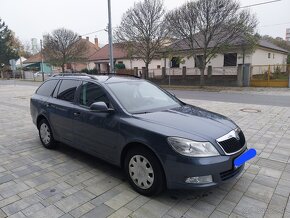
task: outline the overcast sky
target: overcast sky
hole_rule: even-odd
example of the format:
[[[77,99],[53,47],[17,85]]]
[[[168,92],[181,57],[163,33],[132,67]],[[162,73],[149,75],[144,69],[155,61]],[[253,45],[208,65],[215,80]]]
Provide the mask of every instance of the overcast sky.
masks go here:
[[[0,16],[14,33],[23,41],[28,41],[32,38],[40,39],[44,33],[48,33],[57,28],[62,27],[68,28],[82,35],[88,33],[105,28],[107,24],[107,0],[19,0],[0,0]],[[286,28],[290,28],[290,0],[284,0],[275,3],[252,7],[251,11],[256,14],[259,20],[259,28],[258,30],[260,34],[267,34],[272,36],[285,38]],[[121,19],[122,15],[128,8],[133,6],[136,0],[111,0],[112,4],[112,12],[113,26],[117,26]],[[165,7],[169,10],[179,6],[187,0],[164,0]],[[107,33],[103,31],[96,33],[90,34],[91,42],[96,35],[102,45],[107,43]],[[267,1],[270,0],[241,0],[241,5],[244,6]]]

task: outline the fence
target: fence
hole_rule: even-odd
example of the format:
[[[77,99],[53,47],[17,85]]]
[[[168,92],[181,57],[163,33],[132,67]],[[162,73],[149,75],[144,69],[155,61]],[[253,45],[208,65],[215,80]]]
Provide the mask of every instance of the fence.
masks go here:
[[[199,68],[188,68],[182,67],[184,68],[167,68],[153,69],[149,69],[149,78],[159,78],[165,76],[198,76],[202,73],[201,72]],[[236,76],[237,74],[238,68],[236,67],[207,67],[205,70],[205,75],[222,76]]]
[[[256,65],[252,66],[251,67],[251,77],[250,82],[251,86],[258,87],[289,87],[289,83],[290,65]]]

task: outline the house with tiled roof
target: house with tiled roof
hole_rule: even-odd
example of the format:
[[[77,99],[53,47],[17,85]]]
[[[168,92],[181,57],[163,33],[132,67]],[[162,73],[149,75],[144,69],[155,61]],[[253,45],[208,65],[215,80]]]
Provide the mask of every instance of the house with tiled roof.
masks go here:
[[[225,53],[218,54],[206,65],[217,69],[218,68],[223,69],[218,73],[223,74],[228,73],[229,75],[236,74],[236,69],[239,65],[243,64],[247,64],[253,66],[262,66],[275,65],[283,65],[287,64],[287,54],[290,52],[286,50],[277,46],[272,43],[265,40],[258,40],[257,44],[252,51],[245,51],[245,47],[248,45],[242,39],[238,39],[231,44]],[[170,58],[162,59],[165,66],[175,69],[175,72],[181,73],[183,67],[192,68],[190,72],[192,74],[198,74],[200,70],[194,70],[197,66],[197,62],[202,60],[203,49],[199,45],[203,43],[196,43],[195,48],[195,52],[196,56],[194,59],[191,53],[191,49],[186,42],[186,40],[178,40],[166,48],[166,51],[170,51]],[[214,47],[215,42],[211,42],[208,48]]]
[[[83,56],[84,61],[80,62],[75,62],[67,64],[66,65],[65,70],[68,71],[80,71],[84,69],[90,69],[88,70],[94,69],[95,66],[94,63],[89,60],[92,56],[96,54],[99,49],[98,39],[96,37],[94,40],[95,43],[90,42],[89,37],[86,37],[86,39],[79,39],[87,44],[86,45],[87,50],[84,54],[84,58]],[[37,53],[29,58],[23,62],[26,66],[26,70],[35,71],[42,71],[41,67],[42,57],[41,53]],[[62,70],[58,67],[55,67],[48,63],[48,62],[44,56],[43,59],[43,69],[44,73],[48,73],[59,72]]]
[[[42,62],[42,57],[41,53],[37,53],[26,60],[22,63],[26,66],[24,67],[25,71],[42,71],[47,74],[51,74],[53,71],[53,66],[51,65],[43,59],[43,65],[41,64]],[[43,67],[43,71],[42,69]]]
[[[113,46],[113,50],[114,64],[124,64],[126,69],[131,70],[137,69],[141,72],[142,67],[146,67],[144,62],[141,58],[129,56],[128,52],[125,47],[122,43],[114,43]],[[109,45],[107,44],[99,50],[93,55],[91,56],[89,60],[94,63],[99,73],[105,73],[109,72]],[[157,69],[161,68],[161,58],[157,58],[153,60],[152,60],[149,66],[149,69]]]

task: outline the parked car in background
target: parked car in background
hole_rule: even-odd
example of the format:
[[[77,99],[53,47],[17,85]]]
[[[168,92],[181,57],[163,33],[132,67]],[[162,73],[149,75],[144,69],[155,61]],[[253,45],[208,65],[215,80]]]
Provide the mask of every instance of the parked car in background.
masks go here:
[[[243,132],[233,121],[226,117],[183,102],[168,92],[149,82],[135,77],[106,75],[100,76],[78,75],[61,75],[52,77],[41,85],[31,99],[31,113],[32,119],[38,129],[41,142],[48,149],[55,148],[57,142],[61,142],[105,160],[124,169],[129,182],[136,191],[144,195],[152,195],[161,192],[164,188],[173,189],[184,189],[205,188],[215,186],[240,174],[245,164],[236,167],[233,162],[248,149]]]

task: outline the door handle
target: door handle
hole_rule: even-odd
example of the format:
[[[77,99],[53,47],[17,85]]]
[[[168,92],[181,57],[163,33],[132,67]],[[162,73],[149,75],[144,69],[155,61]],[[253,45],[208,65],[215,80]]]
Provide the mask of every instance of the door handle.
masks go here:
[[[76,116],[80,116],[81,113],[79,112],[74,112],[73,115]]]

